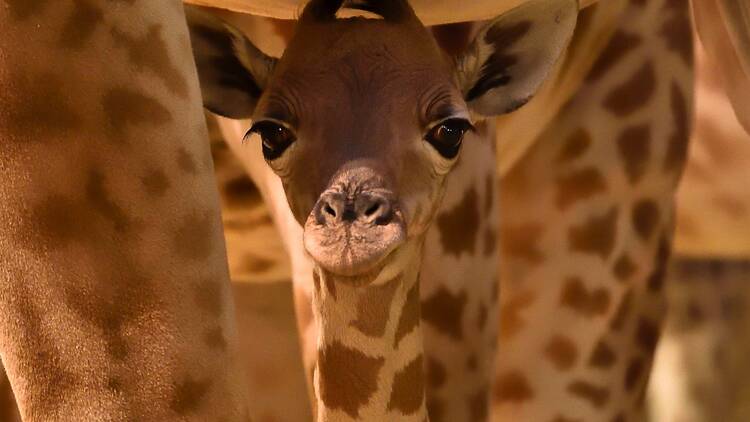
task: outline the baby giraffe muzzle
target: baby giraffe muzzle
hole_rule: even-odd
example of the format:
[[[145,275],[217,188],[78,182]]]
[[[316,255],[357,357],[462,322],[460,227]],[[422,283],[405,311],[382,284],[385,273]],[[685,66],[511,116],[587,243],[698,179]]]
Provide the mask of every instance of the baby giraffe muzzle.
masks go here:
[[[333,177],[329,186],[320,196],[306,222],[304,229],[304,241],[307,252],[326,270],[341,276],[352,276],[372,271],[385,262],[390,253],[400,246],[406,239],[406,226],[395,195],[375,170],[367,166],[348,166]]]

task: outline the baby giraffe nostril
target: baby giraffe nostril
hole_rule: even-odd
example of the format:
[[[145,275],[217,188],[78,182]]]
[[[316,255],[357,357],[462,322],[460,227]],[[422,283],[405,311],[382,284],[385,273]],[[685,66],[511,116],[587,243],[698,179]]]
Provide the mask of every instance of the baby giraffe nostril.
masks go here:
[[[324,212],[328,214],[332,217],[334,218],[338,215],[337,214],[335,210],[330,204],[326,203],[323,209]]]
[[[376,202],[368,208],[365,212],[365,216],[370,217],[374,215],[378,211],[380,207],[380,203],[378,203]]]

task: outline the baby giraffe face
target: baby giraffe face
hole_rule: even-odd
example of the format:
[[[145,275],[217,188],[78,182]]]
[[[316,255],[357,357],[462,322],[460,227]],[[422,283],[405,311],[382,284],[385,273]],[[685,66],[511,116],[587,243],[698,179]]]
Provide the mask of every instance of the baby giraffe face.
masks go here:
[[[406,243],[423,236],[441,200],[445,179],[459,157],[464,134],[473,129],[474,120],[514,110],[530,99],[570,39],[577,11],[575,0],[540,0],[511,11],[486,25],[463,56],[452,57],[442,52],[405,0],[380,1],[364,8],[381,15],[383,19],[335,18],[342,1],[314,0],[307,5],[284,55],[279,60],[266,57],[236,30],[212,18],[188,9],[188,20],[206,108],[228,117],[253,119],[248,138],[259,138],[266,161],[281,179],[292,212],[304,229],[305,248],[319,267],[340,276],[355,276],[379,269]]]

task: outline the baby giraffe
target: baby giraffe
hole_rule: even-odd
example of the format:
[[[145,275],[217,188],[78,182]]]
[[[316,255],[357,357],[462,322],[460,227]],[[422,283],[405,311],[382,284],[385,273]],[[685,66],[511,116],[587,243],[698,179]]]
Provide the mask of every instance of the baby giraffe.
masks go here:
[[[452,58],[441,50],[405,0],[354,2],[348,6],[370,12],[379,18],[336,18],[344,0],[311,0],[304,9],[290,43],[280,59],[269,58],[231,26],[190,8],[187,14],[205,106],[217,114],[236,119],[253,118],[246,139],[260,138],[264,158],[281,180],[291,212],[304,230],[304,247],[314,262],[313,310],[319,334],[314,379],[318,421],[426,421],[422,331],[420,326],[419,273],[424,236],[440,203],[446,179],[461,151],[463,137],[485,118],[515,110],[531,98],[566,47],[575,24],[578,3],[574,0],[532,2],[490,21],[463,55]]]

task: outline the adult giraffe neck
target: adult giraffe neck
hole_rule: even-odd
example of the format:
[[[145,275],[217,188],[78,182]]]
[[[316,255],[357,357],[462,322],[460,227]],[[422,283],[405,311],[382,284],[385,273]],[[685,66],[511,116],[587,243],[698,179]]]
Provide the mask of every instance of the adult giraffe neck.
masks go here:
[[[369,421],[394,420],[424,422],[427,418],[424,395],[423,346],[421,329],[418,274],[421,255],[421,242],[411,241],[381,268],[370,274],[355,278],[338,276],[319,268],[315,269],[314,280],[313,307],[319,331],[317,367],[315,373],[315,387],[319,422]]]

